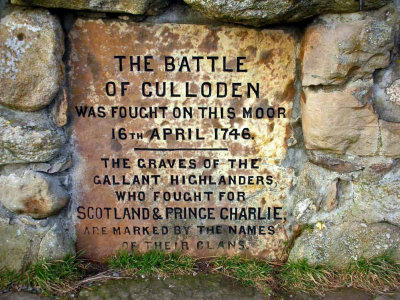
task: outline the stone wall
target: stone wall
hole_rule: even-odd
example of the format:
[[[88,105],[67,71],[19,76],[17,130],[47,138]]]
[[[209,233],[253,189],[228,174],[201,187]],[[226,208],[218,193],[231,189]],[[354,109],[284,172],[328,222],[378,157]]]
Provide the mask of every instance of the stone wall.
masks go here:
[[[286,157],[279,160],[278,165],[292,175],[292,185],[286,185],[284,207],[286,214],[285,232],[288,241],[281,260],[306,258],[312,263],[330,263],[340,268],[345,263],[362,256],[373,257],[393,248],[400,261],[400,37],[399,20],[400,6],[398,1],[376,0],[365,1],[362,12],[357,1],[304,0],[300,1],[245,1],[233,0],[217,1],[187,0],[181,2],[162,0],[79,1],[54,0],[1,0],[0,6],[0,235],[3,241],[0,247],[0,267],[19,269],[40,258],[55,259],[75,252],[75,234],[71,196],[74,188],[71,169],[78,163],[74,153],[74,141],[71,137],[69,102],[70,89],[67,62],[70,58],[70,30],[78,18],[113,19],[123,22],[208,24],[238,23],[230,26],[272,27],[294,32],[297,56],[292,63],[297,65],[293,111],[290,122],[294,134],[288,141]]]

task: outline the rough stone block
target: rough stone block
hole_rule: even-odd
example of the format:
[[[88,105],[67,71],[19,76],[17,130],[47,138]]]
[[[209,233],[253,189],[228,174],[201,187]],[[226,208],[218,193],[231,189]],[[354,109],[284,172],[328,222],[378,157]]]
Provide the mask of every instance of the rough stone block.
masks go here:
[[[364,156],[377,154],[379,133],[378,118],[374,113],[372,107],[368,104],[359,99],[358,94],[363,93],[368,93],[368,87],[351,87],[341,91],[317,91],[307,88],[305,90],[305,96],[302,102],[302,123],[306,149],[314,150],[325,150],[337,153],[342,153],[354,154]]]
[[[37,172],[31,171],[26,171],[18,174],[0,175],[0,201],[6,208],[14,213],[27,215],[36,218],[45,218],[55,214],[65,207],[69,200],[69,195],[61,184],[57,178]]]
[[[11,0],[11,3],[17,5],[40,6],[50,8],[60,8],[76,10],[88,10],[104,12],[121,13],[127,13],[137,15],[142,15],[147,14],[152,15],[167,7],[169,3],[169,0],[108,0],[97,1],[77,0],[70,1],[72,0]]]
[[[211,18],[226,21],[247,24],[255,26],[261,26],[267,24],[293,22],[297,22],[317,15],[331,13],[346,13],[359,11],[360,5],[358,1],[341,1],[319,0],[297,0],[299,1],[265,0],[246,1],[238,0],[185,0],[186,3]],[[364,2],[364,9],[376,9],[390,2],[387,0],[370,0]]]
[[[328,225],[320,226],[320,229],[315,228],[312,232],[306,231],[296,240],[293,248],[290,253],[289,260],[296,261],[302,259],[306,259],[311,264],[315,265],[328,263],[332,266],[338,268],[343,268],[349,263],[362,257],[369,258],[381,255],[393,249],[399,254],[400,236],[400,232],[397,226],[383,223],[369,224],[346,222],[338,225]]]
[[[374,92],[375,96],[373,100],[374,110],[378,114],[380,119],[389,122],[400,122],[400,57],[398,56],[393,58],[391,65],[388,68],[376,71],[374,74]]]
[[[59,219],[53,219],[50,224],[41,224],[44,222],[31,219],[26,220],[20,219],[14,219],[10,224],[10,220],[5,218],[0,218],[0,235],[2,238],[2,242],[0,245],[0,268],[19,271],[40,258],[48,260],[57,259],[63,259],[66,255],[75,254],[74,240],[72,236],[72,232],[68,230],[65,222]]]
[[[0,20],[0,103],[8,106],[12,108],[27,111],[34,111],[42,108],[48,105],[56,95],[63,79],[64,72],[62,60],[64,52],[64,43],[63,32],[58,18],[52,15],[47,10],[13,9],[11,12]]]
[[[400,123],[388,122],[381,120],[379,122],[381,133],[381,142],[382,140],[381,154],[391,157],[400,157]]]
[[[342,84],[350,79],[371,78],[374,71],[388,66],[390,62],[390,52],[393,47],[393,32],[392,25],[384,19],[384,16],[374,17],[365,12],[346,15],[329,15],[320,17],[316,23],[307,28],[303,39],[302,60],[303,86],[334,85]]]
[[[48,114],[44,111],[27,113],[14,111],[0,106],[0,165],[14,163],[45,162],[55,158],[66,141],[65,133],[62,129],[58,129],[49,119]]]

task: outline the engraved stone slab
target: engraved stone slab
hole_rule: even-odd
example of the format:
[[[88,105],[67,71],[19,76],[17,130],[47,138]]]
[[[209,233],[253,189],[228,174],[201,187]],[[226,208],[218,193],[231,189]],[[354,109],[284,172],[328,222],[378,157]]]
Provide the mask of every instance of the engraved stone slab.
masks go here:
[[[292,136],[290,120],[294,96],[295,40],[292,34],[279,30],[258,30],[236,27],[215,27],[199,25],[152,25],[111,21],[78,19],[70,33],[71,49],[69,62],[70,106],[72,113],[72,131],[75,150],[74,189],[74,217],[76,228],[78,250],[85,250],[85,255],[92,258],[101,258],[123,250],[147,251],[151,249],[185,252],[200,256],[226,254],[243,254],[281,260],[287,238],[284,229],[285,213],[282,207],[291,184],[292,171],[279,166],[285,155],[288,141]]]

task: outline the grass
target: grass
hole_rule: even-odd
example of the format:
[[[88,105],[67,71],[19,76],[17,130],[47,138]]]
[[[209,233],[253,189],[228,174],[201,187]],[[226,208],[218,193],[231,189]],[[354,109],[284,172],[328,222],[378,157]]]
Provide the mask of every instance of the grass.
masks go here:
[[[139,274],[142,275],[158,275],[162,276],[167,275],[188,274],[194,272],[195,262],[196,261],[193,257],[175,252],[176,253],[167,253],[153,250],[143,254],[135,253],[121,252],[110,258],[108,265],[113,269],[126,271],[131,275]]]
[[[312,294],[320,295],[325,293],[326,291],[342,287],[352,287],[364,290],[373,294],[379,294],[400,288],[400,265],[394,261],[390,252],[377,257],[367,259],[363,257],[356,261],[352,262],[347,266],[339,271],[325,265],[312,266],[305,260],[294,262],[288,262],[282,267],[278,276],[280,278],[281,286],[288,291],[299,290]]]
[[[22,286],[29,286],[38,290],[44,295],[51,296],[70,293],[92,282],[97,282],[113,278],[112,273],[116,271],[123,274],[120,278],[131,277],[136,275],[157,276],[166,276],[199,273],[217,273],[233,278],[244,285],[255,287],[265,293],[269,293],[273,290],[280,292],[303,292],[311,294],[321,295],[329,290],[349,286],[367,291],[373,294],[383,293],[400,288],[400,264],[395,263],[390,253],[377,257],[369,259],[362,258],[353,262],[340,271],[325,265],[312,266],[305,260],[293,262],[288,262],[282,265],[273,264],[268,261],[237,256],[229,257],[218,257],[197,259],[180,253],[166,253],[158,251],[151,251],[144,254],[121,252],[109,259],[106,266],[101,267],[104,272],[100,272],[94,267],[95,263],[82,260],[75,256],[69,256],[64,259],[51,262],[41,260],[30,266],[22,272],[16,272],[5,270],[0,271],[0,290],[8,289],[15,290]],[[93,277],[87,271],[92,268],[97,270]]]
[[[20,282],[22,275],[23,274],[14,271],[10,271],[6,269],[0,271],[0,289],[3,290],[7,289],[13,284],[16,282]]]
[[[61,260],[56,260],[51,262],[43,260],[40,260],[30,266],[22,272],[19,272],[4,270],[0,273],[0,286],[2,289],[6,289],[12,286],[28,286],[40,290],[43,294],[47,296],[73,289],[74,283],[81,278],[84,274],[81,261],[75,256],[68,256]]]
[[[372,293],[378,291],[376,290],[383,292],[397,288],[400,286],[400,265],[393,260],[392,256],[388,253],[368,260],[363,258],[353,262],[346,268],[345,272],[342,276],[343,281],[356,288],[362,289]]]
[[[67,289],[70,289],[72,284],[84,275],[83,268],[81,268],[81,261],[75,256],[68,256],[63,260],[58,260],[51,262],[41,260],[30,266],[26,272],[25,278],[23,278],[23,283],[26,285],[39,288],[41,290],[46,294],[51,294],[55,292],[61,292]]]
[[[341,286],[338,276],[338,272],[327,266],[321,265],[313,266],[308,263],[307,260],[299,260],[301,261],[289,262],[282,266],[280,273],[278,274],[282,287],[287,290],[290,291],[300,290],[308,293],[320,295],[331,289],[337,288]]]
[[[241,283],[246,286],[252,286],[256,287],[266,293],[270,291],[270,286],[274,280],[273,276],[274,270],[272,266],[266,261],[255,259],[243,258],[239,256],[228,257],[224,256],[215,259],[212,263],[214,267],[213,271],[220,273],[224,275],[235,279]]]

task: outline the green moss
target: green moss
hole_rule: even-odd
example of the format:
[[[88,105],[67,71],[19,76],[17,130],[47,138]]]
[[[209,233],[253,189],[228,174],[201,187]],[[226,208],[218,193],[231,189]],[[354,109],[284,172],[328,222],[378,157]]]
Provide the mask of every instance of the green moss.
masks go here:
[[[312,224],[306,224],[302,229],[303,231],[307,231],[308,233],[312,233],[314,229],[314,225]]]

